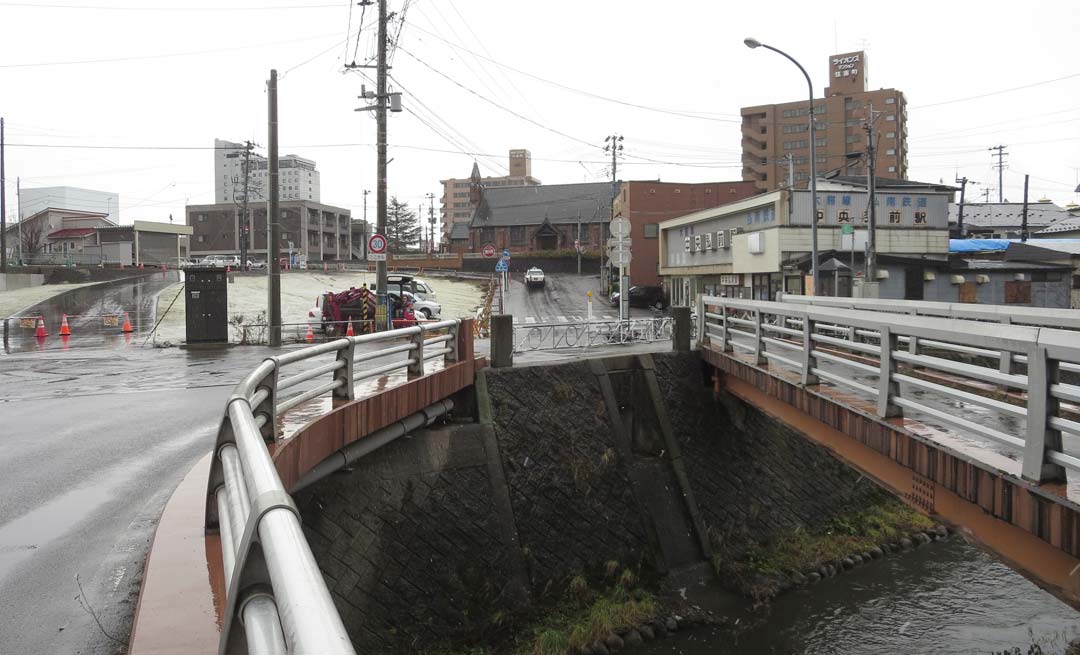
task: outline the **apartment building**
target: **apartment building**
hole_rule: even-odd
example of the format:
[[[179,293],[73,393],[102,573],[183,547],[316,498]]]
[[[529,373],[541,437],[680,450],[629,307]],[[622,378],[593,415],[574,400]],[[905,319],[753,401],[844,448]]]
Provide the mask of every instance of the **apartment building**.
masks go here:
[[[306,200],[280,201],[281,225],[280,251],[284,255],[291,251],[305,256],[308,261],[331,260],[343,260],[352,258],[354,229],[349,210]],[[190,256],[202,257],[212,254],[239,255],[244,233],[249,239],[248,256],[253,259],[266,261],[268,244],[267,208],[265,202],[249,206],[247,226],[241,222],[242,210],[235,203],[227,202],[207,205],[190,205],[186,207],[186,223],[193,228],[190,240]]]
[[[813,102],[817,175],[821,177],[831,173],[842,175],[865,175],[867,171],[867,134],[863,126],[874,111],[874,121],[876,174],[883,177],[907,179],[907,111],[904,93],[894,88],[868,90],[866,52],[856,51],[829,57],[829,84],[823,97]],[[761,105],[742,108],[742,177],[763,192],[792,187],[806,187],[810,176],[810,140],[809,99],[804,99],[778,104]]]
[[[249,202],[268,201],[269,159],[253,152],[245,158],[245,144],[215,139],[214,159],[215,165],[215,200],[219,203],[242,203],[245,195],[245,161],[248,166],[247,186]],[[315,161],[292,154],[279,157],[279,201],[307,200],[318,204],[321,200],[320,175]]]

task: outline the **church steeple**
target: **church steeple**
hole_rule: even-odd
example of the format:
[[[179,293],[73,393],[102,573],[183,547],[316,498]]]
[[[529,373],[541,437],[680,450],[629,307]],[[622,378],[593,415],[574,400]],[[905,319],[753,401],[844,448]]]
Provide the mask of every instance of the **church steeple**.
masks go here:
[[[482,190],[482,180],[478,166],[478,165],[475,161],[470,176],[470,203],[475,206],[479,203]]]

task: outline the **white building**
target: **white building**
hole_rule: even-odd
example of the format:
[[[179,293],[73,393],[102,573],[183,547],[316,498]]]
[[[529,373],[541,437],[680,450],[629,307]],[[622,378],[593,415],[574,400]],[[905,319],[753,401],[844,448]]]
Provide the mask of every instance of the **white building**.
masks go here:
[[[106,220],[115,224],[119,224],[119,197],[117,193],[66,186],[25,188],[20,189],[20,219],[26,219],[48,208],[79,211],[103,214]]]
[[[244,144],[215,139],[215,199],[216,203],[242,202],[244,198],[244,176],[245,148]],[[320,202],[320,175],[313,160],[290,154],[279,158],[279,199],[283,201],[304,200]],[[268,159],[253,152],[249,155],[250,171],[248,182],[249,202],[268,200]]]

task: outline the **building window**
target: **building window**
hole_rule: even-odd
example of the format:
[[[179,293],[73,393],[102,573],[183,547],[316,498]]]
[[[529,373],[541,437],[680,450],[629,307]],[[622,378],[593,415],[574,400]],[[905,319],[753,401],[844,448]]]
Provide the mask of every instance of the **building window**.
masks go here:
[[[482,244],[494,243],[495,237],[495,229],[491,227],[485,227],[480,229],[480,237]]]
[[[914,214],[914,224],[926,224],[927,220],[927,211],[915,211]]]
[[[783,125],[783,133],[792,133],[803,132],[808,131],[810,125],[806,124],[792,124],[788,125]]]
[[[893,97],[888,97],[890,98],[886,98],[885,103],[888,104],[895,104],[897,98]]]
[[[514,246],[521,246],[526,244],[526,230],[524,226],[512,226],[510,229],[510,244]]]
[[[892,122],[896,120],[896,116],[894,115],[888,115],[886,118],[886,120]]]
[[[199,243],[205,243],[205,235],[200,234],[196,236],[196,242]]]
[[[853,143],[857,143],[861,141],[861,135],[856,134],[854,135],[848,135],[846,138],[846,142],[850,144]]]
[[[793,140],[791,141],[785,141],[783,145],[783,150],[788,150],[804,148],[808,147],[810,141],[806,140]]]
[[[901,224],[901,212],[897,211],[890,211],[889,214],[889,224]]]
[[[589,224],[579,224],[578,229],[578,240],[582,243],[588,243],[590,240]]]
[[[839,223],[850,223],[850,216],[848,211],[843,211],[843,210],[839,212],[838,211],[838,215],[837,219]]]
[[[659,230],[659,223],[652,223],[650,224],[646,224],[643,226],[644,230],[644,237],[652,239],[653,238],[658,238]]]
[[[891,131],[890,132],[886,132],[886,138],[893,139],[896,137],[896,133]]]
[[[815,146],[818,147],[822,147],[826,146],[826,139],[824,138],[819,138],[815,139]]]
[[[896,167],[894,166],[889,166],[887,170],[887,172],[891,173],[895,173],[896,171]]]
[[[198,214],[197,217],[197,221],[201,223],[206,221],[206,217],[207,218],[206,214]]]
[[[894,155],[896,154],[896,150],[894,148],[890,148],[886,150],[886,154],[889,155]]]

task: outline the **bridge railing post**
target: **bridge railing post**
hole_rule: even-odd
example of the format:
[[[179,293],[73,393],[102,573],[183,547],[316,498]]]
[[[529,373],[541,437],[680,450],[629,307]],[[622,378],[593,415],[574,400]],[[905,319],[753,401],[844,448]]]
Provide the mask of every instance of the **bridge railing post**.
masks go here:
[[[354,370],[355,342],[350,338],[347,346],[337,351],[336,358],[338,362],[343,362],[343,365],[334,372],[333,376],[335,381],[340,380],[341,384],[333,390],[332,394],[334,398],[350,400],[355,400]]]
[[[760,309],[755,309],[753,319],[755,332],[754,341],[754,359],[753,363],[756,365],[762,365],[766,364],[766,359],[763,355],[764,347],[762,339],[763,335],[763,317]]]
[[[706,320],[705,314],[706,308],[704,301],[704,294],[698,294],[697,301],[697,317],[696,322],[697,338],[699,347],[705,347],[708,343],[709,337],[705,330]]]
[[[898,342],[897,335],[887,326],[883,326],[880,331],[880,363],[878,387],[877,411],[879,417],[887,418],[903,416],[901,408],[892,401],[899,396],[899,383],[894,378],[897,368],[893,354],[898,348]]]
[[[804,386],[811,385],[816,385],[820,383],[818,376],[813,373],[813,369],[817,368],[817,358],[813,355],[814,347],[813,335],[815,327],[815,322],[807,315],[803,315],[802,320],[803,329],[802,352],[802,361],[801,382]]]
[[[425,368],[424,351],[425,332],[419,328],[411,338],[414,347],[409,356],[414,362],[407,367],[407,377],[411,379],[423,376]]]
[[[720,352],[726,352],[730,350],[728,342],[728,323],[727,319],[728,315],[728,309],[725,304],[721,303],[717,308],[721,317],[720,322],[721,331],[720,346]]]
[[[1027,351],[1027,425],[1022,467],[1022,477],[1034,483],[1066,482],[1066,475],[1063,466],[1049,462],[1046,455],[1048,451],[1062,451],[1062,436],[1060,431],[1052,428],[1048,419],[1057,413],[1059,401],[1050,394],[1050,386],[1059,380],[1059,362],[1048,358],[1046,347],[1036,346]]]

